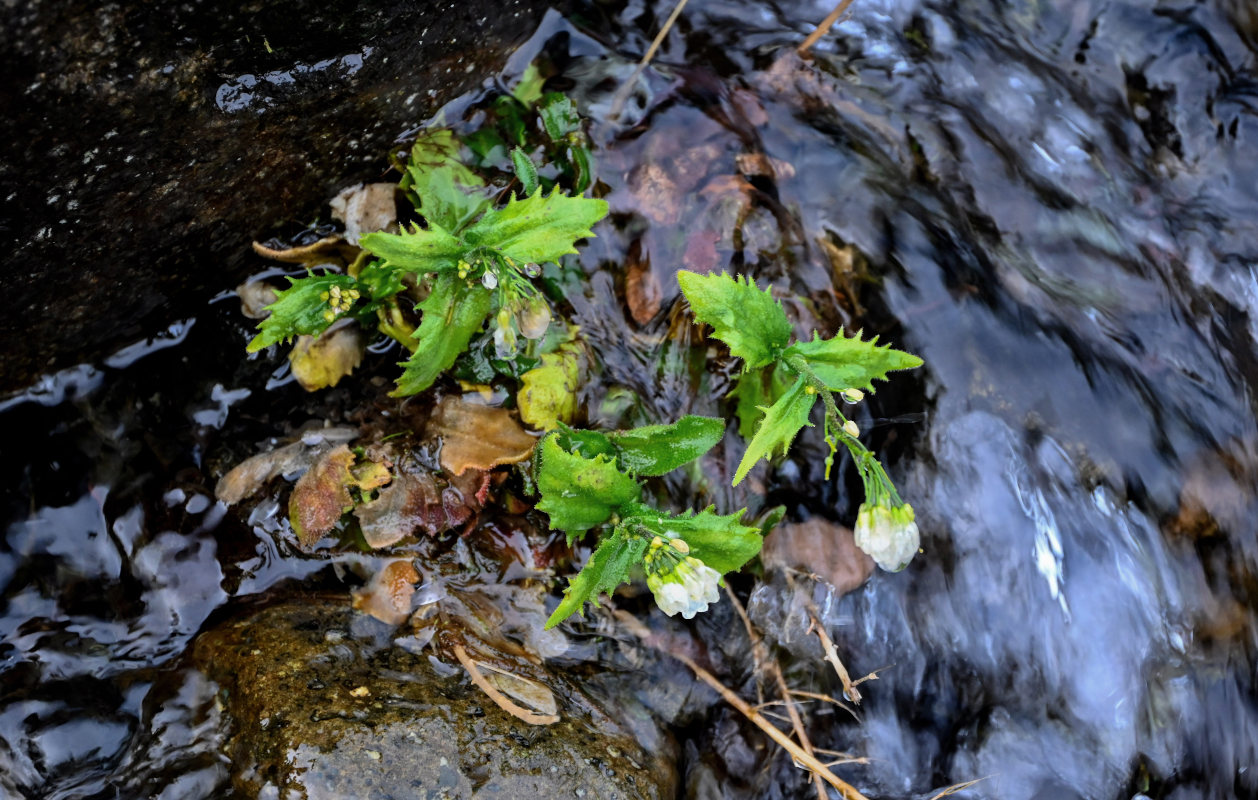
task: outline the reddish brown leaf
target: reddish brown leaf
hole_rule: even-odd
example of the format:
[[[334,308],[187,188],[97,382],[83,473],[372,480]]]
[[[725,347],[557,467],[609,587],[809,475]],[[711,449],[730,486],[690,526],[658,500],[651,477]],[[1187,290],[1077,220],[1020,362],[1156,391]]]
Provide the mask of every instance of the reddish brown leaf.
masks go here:
[[[411,615],[411,602],[420,578],[410,559],[399,559],[388,563],[363,587],[353,592],[352,607],[388,624],[396,626],[402,624]]]
[[[298,481],[290,498],[289,509],[289,518],[301,548],[310,549],[327,533],[332,530],[342,515],[354,506],[347,487],[355,480],[350,469],[356,458],[346,445],[342,444],[319,459]]]
[[[852,530],[823,519],[814,518],[804,522],[779,525],[766,538],[761,557],[767,568],[790,568],[818,575],[836,588],[839,593],[846,593],[864,584],[875,569],[874,560],[856,547]]]
[[[649,253],[644,255],[641,239],[635,239],[627,254],[627,268],[625,282],[626,301],[633,319],[640,325],[644,325],[654,318],[660,309],[662,300],[662,288],[659,280],[652,270]]]

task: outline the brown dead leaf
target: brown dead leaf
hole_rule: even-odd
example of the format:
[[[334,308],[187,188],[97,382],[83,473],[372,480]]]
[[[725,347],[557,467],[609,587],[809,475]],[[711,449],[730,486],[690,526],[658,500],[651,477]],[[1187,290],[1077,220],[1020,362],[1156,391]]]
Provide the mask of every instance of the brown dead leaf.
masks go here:
[[[637,324],[644,325],[658,314],[662,301],[662,287],[658,278],[652,270],[649,253],[644,256],[641,239],[635,239],[627,253],[627,268],[625,280],[626,301],[632,317]]]
[[[558,704],[553,691],[541,683],[503,669],[486,661],[476,660],[477,666],[482,669],[485,679],[502,693],[518,701],[531,710],[543,715],[554,716],[558,714]]]
[[[352,592],[352,607],[390,625],[401,625],[411,615],[411,601],[420,577],[410,559],[401,559],[388,562],[365,586]]]
[[[289,356],[290,365],[294,376],[303,389],[310,392],[336,385],[342,377],[349,375],[361,362],[365,352],[365,341],[361,330],[355,320],[343,319],[334,324],[317,337],[299,335]]]
[[[347,487],[355,480],[350,470],[356,458],[348,447],[342,444],[324,455],[299,479],[291,495],[289,505],[289,518],[301,548],[310,549],[327,533],[332,530],[342,515],[354,506]]]
[[[319,436],[308,444],[303,441],[295,442],[272,451],[255,455],[235,467],[220,479],[215,488],[215,495],[217,499],[229,505],[235,504],[257,492],[271,480],[282,475],[291,475],[306,470],[337,443],[353,440],[359,434],[356,430],[348,428],[330,428],[319,432]]]
[[[434,535],[463,525],[487,502],[488,474],[472,470],[446,483],[427,471],[402,472],[371,501],[357,506],[354,511],[367,544],[374,548],[388,547],[419,530]]]
[[[761,556],[766,567],[773,569],[794,569],[807,573],[814,573],[832,585],[841,594],[849,592],[864,584],[874,571],[875,561],[855,546],[852,530],[818,517],[803,522],[778,525],[766,538]]]
[[[780,180],[792,178],[797,174],[794,166],[788,162],[762,153],[743,153],[736,156],[736,162],[740,173],[745,176],[760,176]]]
[[[500,465],[517,463],[529,457],[536,442],[508,410],[469,403],[457,396],[447,396],[441,402],[428,433],[442,438],[441,461],[442,467],[452,474],[459,475],[470,469],[486,471]]]
[[[255,240],[252,245],[254,252],[266,258],[286,263],[306,263],[326,257],[337,255],[339,246],[342,241],[341,236],[329,236],[321,239],[311,244],[292,248],[276,249],[268,247]]]
[[[681,192],[662,166],[650,163],[641,166],[630,175],[630,190],[638,202],[639,209],[652,220],[663,225],[673,225],[679,221],[682,201]]]
[[[721,238],[719,233],[709,230],[696,230],[688,235],[686,242],[686,248],[683,258],[683,264],[685,268],[700,274],[705,274],[714,271],[718,265],[719,257],[717,245]]]
[[[241,313],[249,319],[264,319],[271,313],[265,308],[275,302],[277,298],[275,287],[266,281],[260,280],[251,280],[239,285],[235,291],[241,303]]]
[[[345,224],[344,239],[357,246],[361,235],[388,229],[396,224],[396,183],[370,183],[347,187],[329,202],[333,217]]]

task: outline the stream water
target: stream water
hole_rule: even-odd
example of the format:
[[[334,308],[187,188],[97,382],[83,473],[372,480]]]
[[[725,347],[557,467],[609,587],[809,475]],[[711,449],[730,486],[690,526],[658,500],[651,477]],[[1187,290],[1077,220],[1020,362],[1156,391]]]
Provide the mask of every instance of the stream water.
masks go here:
[[[604,361],[600,378],[582,391],[595,425],[636,396],[643,419],[717,411],[729,371],[707,371],[676,315],[678,268],[742,270],[779,289],[801,329],[862,328],[925,358],[926,369],[893,378],[856,416],[918,513],[923,551],[904,573],[881,573],[844,598],[820,597],[834,640],[854,676],[878,670],[856,720],[831,708],[808,708],[813,745],[869,759],[835,769],[870,797],[929,797],[953,783],[984,779],[956,796],[982,798],[1217,798],[1258,796],[1258,424],[1258,16],[1246,3],[861,0],[805,62],[792,52],[829,4],[693,0],[616,119],[611,96],[668,11],[668,4],[588,6],[567,20],[553,14],[507,68],[507,77],[543,52],[589,118],[611,216],[585,250],[589,287],[570,311]],[[181,657],[194,635],[234,609],[337,581],[328,560],[300,556],[264,511],[240,521],[211,499],[215,479],[277,434],[276,421],[356,417],[349,389],[306,398],[275,360],[243,358],[248,325],[227,287],[198,314],[100,363],[67,370],[0,404],[6,441],[0,461],[0,793],[14,797],[212,797],[226,790]],[[716,703],[680,730],[687,797],[810,797],[812,791],[786,757],[767,749],[735,714]],[[819,437],[803,436],[788,462],[758,478],[760,491],[796,519],[816,516],[850,524],[856,515],[847,475],[824,481]],[[781,586],[744,580],[750,615],[783,650],[792,682],[823,692],[836,688]],[[747,666],[726,605],[695,628],[734,673]],[[723,508],[746,502],[718,481],[701,489]]]

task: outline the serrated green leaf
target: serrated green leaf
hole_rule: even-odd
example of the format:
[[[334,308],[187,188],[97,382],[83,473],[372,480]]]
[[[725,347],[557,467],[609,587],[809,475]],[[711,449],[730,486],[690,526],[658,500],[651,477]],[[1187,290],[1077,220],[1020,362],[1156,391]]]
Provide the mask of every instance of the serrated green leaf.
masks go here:
[[[335,286],[347,291],[354,286],[354,279],[341,273],[289,279],[291,286],[276,293],[277,300],[267,307],[271,314],[258,325],[259,332],[246,348],[249,353],[256,352],[278,342],[288,341],[300,334],[318,336],[336,319],[329,320],[325,316],[331,309],[323,294]]]
[[[475,184],[464,183],[460,176],[467,170],[463,168],[457,170],[448,164],[433,168],[425,167],[421,170],[412,165],[408,171],[413,177],[412,189],[418,201],[415,207],[430,225],[435,225],[448,232],[456,233],[464,228],[491,204],[491,192],[478,177]]]
[[[439,274],[427,299],[417,307],[423,312],[420,326],[413,335],[417,343],[416,349],[408,360],[402,363],[404,371],[392,396],[409,396],[425,390],[465,351],[472,336],[480,329],[490,310],[491,294],[478,285],[469,287],[454,274]]]
[[[571,581],[565,592],[564,598],[545,624],[545,629],[550,629],[573,614],[582,612],[585,602],[593,602],[597,607],[599,594],[606,592],[610,594],[621,584],[629,581],[630,571],[641,562],[649,545],[648,541],[639,537],[632,537],[618,529],[601,541],[588,563]]]
[[[569,134],[580,130],[581,120],[574,102],[564,94],[556,92],[546,93],[541,102],[538,112],[548,137],[555,142],[563,141]]]
[[[608,206],[604,200],[567,196],[556,190],[548,197],[539,192],[522,200],[513,195],[505,208],[488,210],[482,218],[464,232],[464,240],[472,245],[493,248],[521,263],[557,262],[564,254],[576,253],[575,242],[580,239],[593,237],[590,227],[607,214]]]
[[[405,271],[388,267],[381,262],[373,261],[362,269],[355,282],[356,287],[364,290],[367,296],[373,301],[381,301],[397,295],[404,287],[403,278]]]
[[[396,234],[377,232],[362,236],[360,242],[361,246],[383,261],[384,266],[418,274],[456,270],[459,259],[468,248],[463,242],[436,223],[430,222],[427,230],[416,225],[411,230]]]
[[[662,475],[693,460],[710,450],[723,437],[725,424],[721,419],[690,415],[686,415],[672,424],[647,426],[608,434],[608,438],[618,452],[620,465],[629,473],[645,476]]]
[[[646,513],[626,519],[625,526],[629,528],[635,521],[662,538],[681,538],[689,546],[691,555],[723,574],[740,568],[759,553],[763,542],[759,528],[741,524],[746,509],[724,516],[716,515],[711,506],[696,515],[692,510],[678,516],[657,512]]]
[[[591,430],[574,429],[561,422],[556,433],[558,445],[564,450],[591,458],[598,455],[615,456],[617,451],[605,434]]]
[[[510,154],[516,175],[522,186],[523,195],[530,196],[536,192],[539,187],[539,180],[537,167],[526,153],[518,147],[512,149]]]
[[[924,362],[917,356],[885,346],[876,346],[878,337],[863,341],[858,337],[845,337],[841,329],[835,337],[823,340],[815,335],[812,341],[797,342],[787,349],[783,356],[802,355],[819,379],[832,391],[855,388],[873,393],[872,379],[887,380],[887,372],[919,367]]]
[[[413,145],[405,174],[399,185],[404,191],[413,188],[413,182],[417,175],[429,170],[447,167],[454,171],[455,182],[467,186],[482,186],[484,182],[482,178],[463,164],[460,155],[462,145],[451,129],[441,128],[433,128],[420,134]]]
[[[551,529],[571,532],[584,531],[606,522],[625,505],[637,501],[642,491],[638,483],[618,469],[613,458],[603,455],[588,458],[566,451],[559,445],[557,436],[552,434],[544,439],[539,448],[539,460],[536,479],[541,498],[536,507],[549,515]]]
[[[765,416],[748,445],[747,450],[736,471],[733,485],[738,485],[745,477],[748,472],[761,458],[770,459],[778,449],[785,454],[795,436],[803,427],[812,425],[808,421],[809,413],[817,399],[816,393],[809,393],[804,378],[800,377],[782,397],[765,410]]]
[[[546,79],[541,74],[535,62],[528,65],[511,91],[512,96],[525,107],[532,107],[542,96],[542,88]]]
[[[732,355],[744,359],[747,369],[765,366],[773,362],[791,340],[792,328],[779,302],[773,299],[770,290],[761,291],[749,278],[734,278],[724,273],[703,275],[684,270],[677,273],[679,284],[697,320],[713,327],[713,336],[726,344]]]

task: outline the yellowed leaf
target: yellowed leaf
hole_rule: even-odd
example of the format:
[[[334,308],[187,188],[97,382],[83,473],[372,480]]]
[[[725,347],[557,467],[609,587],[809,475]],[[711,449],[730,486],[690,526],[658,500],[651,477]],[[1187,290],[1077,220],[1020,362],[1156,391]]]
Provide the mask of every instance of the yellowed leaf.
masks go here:
[[[295,378],[304,389],[310,392],[336,385],[342,377],[349,375],[361,363],[365,350],[365,342],[361,330],[353,320],[344,319],[325,330],[318,338],[305,335],[298,336],[289,357],[291,368]]]

